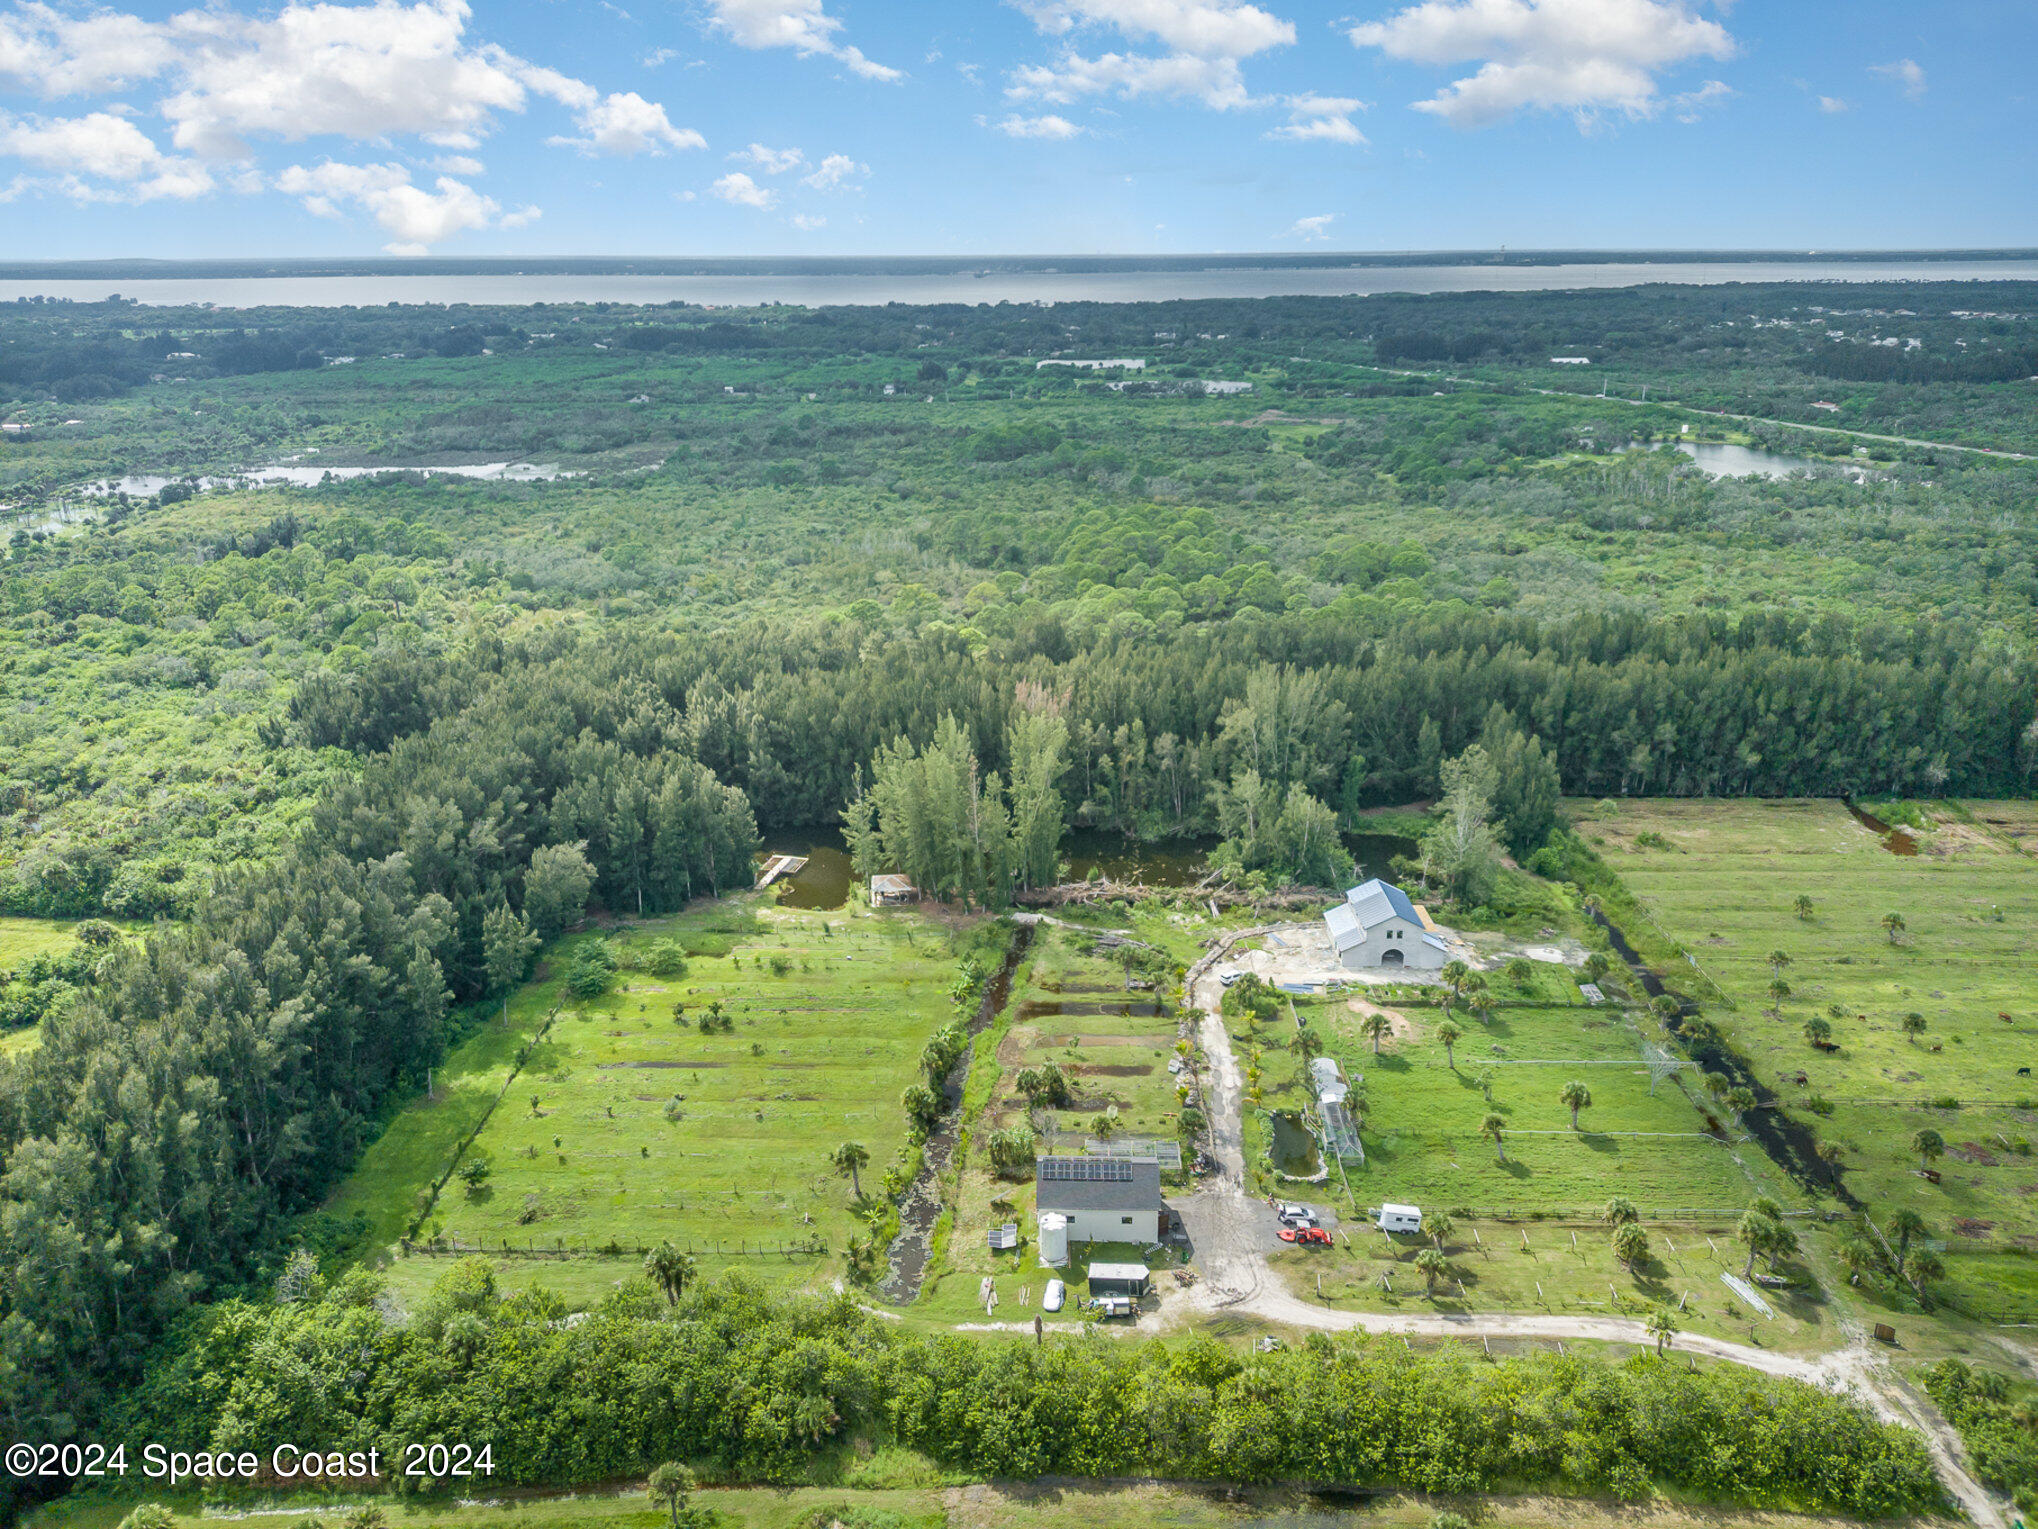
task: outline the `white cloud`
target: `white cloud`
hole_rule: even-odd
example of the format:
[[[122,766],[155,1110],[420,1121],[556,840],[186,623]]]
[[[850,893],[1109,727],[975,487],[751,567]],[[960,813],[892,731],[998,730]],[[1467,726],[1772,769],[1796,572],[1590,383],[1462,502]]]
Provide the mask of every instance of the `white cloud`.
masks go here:
[[[676,50],[661,47],[650,51],[641,58],[640,62],[643,67],[655,69],[679,56]]]
[[[1821,95],[1817,99],[1818,108],[1822,113],[1833,114],[1844,113],[1850,109],[1849,103],[1842,98]]]
[[[867,177],[870,167],[842,154],[828,154],[811,174],[801,178],[802,184],[816,190],[829,191],[846,188],[851,181]]]
[[[1070,45],[1053,65],[1024,65],[1012,72],[1006,95],[1013,99],[1036,99],[1065,104],[1096,93],[1192,97],[1217,110],[1251,105],[1241,69],[1242,61],[1269,49],[1293,44],[1296,34],[1293,24],[1257,6],[1232,0],[1014,0],[1044,34],[1065,39],[1090,28],[1112,28],[1130,41],[1159,43],[1162,53],[1109,52],[1089,57]]]
[[[1013,138],[1064,141],[1080,136],[1086,130],[1059,115],[1045,114],[1031,117],[1012,114],[992,124],[979,117],[980,122],[993,126],[999,132]]]
[[[417,254],[461,232],[505,225],[498,203],[461,182],[441,175],[430,192],[411,183],[408,169],[396,164],[353,165],[327,161],[315,167],[289,166],[276,178],[277,189],[299,197],[308,211],[323,217],[338,217],[347,203],[366,209],[393,238],[384,248],[391,254]],[[510,216],[520,228],[539,216],[539,209],[527,207]]]
[[[801,213],[792,215],[790,221],[793,227],[804,232],[818,230],[826,225],[827,221],[825,216]]]
[[[104,111],[73,118],[14,120],[0,113],[0,155],[11,156],[61,177],[47,187],[77,200],[145,201],[163,197],[189,199],[216,189],[211,174],[193,159],[165,155],[149,137],[127,119]],[[113,187],[94,185],[94,181],[116,183]]]
[[[776,191],[759,185],[748,173],[732,172],[712,182],[711,193],[724,201],[761,210],[770,208],[776,202]]]
[[[1455,81],[1415,107],[1462,127],[1482,126],[1526,109],[1571,111],[1585,124],[1604,109],[1643,119],[1658,113],[1657,74],[1698,57],[1729,58],[1736,51],[1733,38],[1720,23],[1694,15],[1682,0],[1423,0],[1384,20],[1353,25],[1347,35],[1357,47],[1376,47],[1396,60],[1441,65],[1480,62],[1477,73]]]
[[[835,58],[861,77],[887,82],[904,79],[903,71],[871,61],[857,48],[840,42],[835,36],[844,23],[824,12],[823,0],[707,0],[715,25],[740,46],[752,49],[791,48],[803,56],[821,55]]]
[[[431,163],[433,168],[452,175],[469,177],[478,176],[486,172],[486,166],[482,161],[471,156],[454,154],[437,156]]]
[[[1722,81],[1711,79],[1693,91],[1680,93],[1669,98],[1667,105],[1679,122],[1693,123],[1699,120],[1705,111],[1734,97],[1737,93]]]
[[[705,149],[707,141],[695,129],[674,127],[662,106],[633,92],[614,93],[575,113],[581,136],[555,136],[547,140],[551,145],[575,147],[584,153],[628,157],[644,154],[660,155],[668,150]]]
[[[1321,141],[1363,146],[1367,141],[1351,120],[1352,113],[1364,109],[1365,103],[1353,98],[1329,97],[1311,93],[1287,97],[1285,101],[1290,113],[1288,122],[1269,131],[1265,136],[1272,139],[1295,141]]]
[[[1286,232],[1287,236],[1298,238],[1306,242],[1322,242],[1327,240],[1329,226],[1335,219],[1335,213],[1300,217]]]
[[[1921,97],[1926,91],[1926,75],[1924,69],[1912,59],[1904,58],[1891,63],[1870,66],[1870,73],[1890,79],[1898,83],[1907,97],[1914,99]]]
[[[532,205],[525,205],[514,212],[501,216],[498,226],[504,229],[520,229],[538,221],[542,216],[542,209]]]
[[[753,141],[747,148],[730,154],[728,158],[773,175],[782,174],[803,166],[806,162],[804,152],[796,147],[778,150]]]
[[[31,0],[0,19],[0,78],[45,98],[105,92],[155,78],[167,68],[177,52],[168,27],[116,12],[101,12],[85,17],[70,17],[37,0]]]

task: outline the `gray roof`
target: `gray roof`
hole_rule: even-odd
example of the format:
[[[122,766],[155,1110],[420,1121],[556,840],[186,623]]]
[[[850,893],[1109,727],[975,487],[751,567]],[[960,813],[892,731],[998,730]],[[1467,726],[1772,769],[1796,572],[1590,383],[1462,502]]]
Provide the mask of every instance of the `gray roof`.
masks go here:
[[[1362,928],[1369,929],[1392,918],[1399,918],[1420,926],[1421,919],[1413,903],[1399,887],[1375,878],[1348,890],[1345,901],[1353,910]]]
[[[1143,1264],[1094,1263],[1088,1266],[1087,1279],[1093,1285],[1099,1282],[1139,1283],[1150,1279],[1150,1270]]]
[[[1426,933],[1421,936],[1422,942],[1440,951],[1448,951],[1448,946],[1441,936],[1431,933]]]
[[[1363,942],[1366,934],[1359,922],[1358,915],[1349,904],[1338,904],[1327,911],[1324,916],[1334,949],[1340,953]]]
[[[1041,1212],[1100,1211],[1137,1211],[1157,1209],[1161,1203],[1158,1160],[1154,1158],[1043,1157],[1036,1160],[1036,1205]]]

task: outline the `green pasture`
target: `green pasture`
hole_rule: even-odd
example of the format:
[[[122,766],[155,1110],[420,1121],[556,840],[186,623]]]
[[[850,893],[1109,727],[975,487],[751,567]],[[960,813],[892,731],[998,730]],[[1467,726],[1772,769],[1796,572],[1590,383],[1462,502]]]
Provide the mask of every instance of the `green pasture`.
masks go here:
[[[2038,1086],[2018,1068],[2038,1066],[2038,975],[2029,959],[2038,915],[2038,862],[2017,847],[2017,833],[2035,821],[2027,803],[1934,804],[1923,809],[1915,855],[1898,856],[1836,801],[1625,801],[1612,811],[1574,803],[1580,826],[1668,938],[1682,945],[1733,1005],[1710,1013],[1762,1078],[1819,1133],[1842,1146],[1850,1188],[1877,1215],[1908,1204],[1940,1229],[2004,1241],[2033,1232],[2038,1163],[2028,1156],[2028,1139],[2038,1135]],[[1937,1186],[1916,1175],[1908,1140],[1922,1126],[1937,1130],[1947,1143]],[[1830,1024],[1836,1051],[1813,1049],[1803,1027],[1815,1015]],[[1780,974],[1791,992],[1779,1002],[1770,995],[1775,950],[1790,957]],[[1892,911],[1905,921],[1894,941],[1880,921]],[[1902,1023],[1910,1012],[1923,1016],[1924,1032],[1909,1036]],[[1796,910],[1799,895],[1812,899],[1808,918]]]
[[[1499,1006],[1485,1025],[1458,1009],[1454,1019],[1464,1031],[1453,1068],[1435,1032],[1442,1014],[1434,1004],[1392,1006],[1396,1032],[1375,1055],[1354,1000],[1336,997],[1303,1001],[1297,1009],[1322,1036],[1362,1104],[1361,1135],[1367,1161],[1344,1166],[1359,1205],[1389,1200],[1432,1206],[1555,1212],[1595,1209],[1617,1193],[1648,1209],[1740,1208],[1755,1191],[1740,1159],[1762,1157],[1758,1147],[1719,1141],[1679,1080],[1664,1080],[1652,1096],[1638,1033],[1614,1006]],[[1283,1023],[1261,1031],[1262,1098],[1267,1110],[1300,1110],[1310,1097],[1292,1030]],[[1575,1132],[1559,1093],[1573,1079],[1586,1083],[1592,1098]],[[1481,1126],[1489,1112],[1503,1118],[1502,1159]]]
[[[403,1110],[335,1198],[334,1209],[363,1211],[382,1246],[404,1233],[425,1193],[453,1166],[480,1159],[492,1170],[478,1189],[453,1176],[434,1201],[420,1231],[495,1253],[499,1276],[514,1286],[531,1279],[587,1299],[638,1269],[637,1249],[666,1239],[695,1253],[704,1269],[735,1264],[763,1278],[811,1279],[822,1260],[802,1246],[816,1240],[834,1255],[860,1230],[849,1184],[828,1162],[841,1140],[860,1140],[871,1154],[862,1187],[875,1197],[887,1167],[905,1160],[907,1123],[897,1097],[917,1076],[921,1047],[955,1012],[948,993],[957,969],[948,931],[917,913],[796,912],[741,899],[638,925],[612,939],[626,965],[599,999],[574,999],[562,978],[584,933],[550,947],[536,979],[513,996],[507,1020],[492,1017],[457,1050],[435,1080],[434,1095]],[[639,964],[654,944],[670,938],[693,952],[683,975],[661,979]],[[399,1287],[429,1283],[443,1260],[414,1255],[393,1270]],[[714,1003],[732,1027],[700,1030]]]
[[[1387,1235],[1362,1224],[1343,1229],[1331,1248],[1285,1248],[1274,1256],[1274,1266],[1296,1294],[1338,1309],[1407,1315],[1469,1313],[1644,1317],[1659,1307],[1670,1307],[1681,1330],[1793,1350],[1826,1347],[1841,1339],[1837,1317],[1802,1259],[1785,1263],[1789,1287],[1763,1290],[1774,1316],[1759,1314],[1720,1280],[1723,1272],[1741,1273],[1747,1255],[1734,1236],[1735,1214],[1643,1221],[1649,1253],[1630,1270],[1612,1255],[1610,1228],[1595,1218],[1456,1218],[1443,1247],[1448,1265],[1431,1291],[1414,1259],[1433,1243],[1429,1237]]]

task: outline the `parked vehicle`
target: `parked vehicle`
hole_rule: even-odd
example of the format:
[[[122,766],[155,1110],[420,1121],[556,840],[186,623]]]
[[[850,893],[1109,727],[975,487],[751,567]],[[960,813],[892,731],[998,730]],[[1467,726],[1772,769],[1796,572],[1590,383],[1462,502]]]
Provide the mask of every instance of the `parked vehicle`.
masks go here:
[[[1091,1304],[1101,1318],[1130,1318],[1136,1314],[1136,1304],[1130,1297],[1114,1295],[1096,1297]]]
[[[1058,1278],[1052,1278],[1047,1284],[1042,1301],[1042,1309],[1048,1312],[1056,1312],[1062,1309],[1065,1301],[1066,1291],[1064,1281]]]

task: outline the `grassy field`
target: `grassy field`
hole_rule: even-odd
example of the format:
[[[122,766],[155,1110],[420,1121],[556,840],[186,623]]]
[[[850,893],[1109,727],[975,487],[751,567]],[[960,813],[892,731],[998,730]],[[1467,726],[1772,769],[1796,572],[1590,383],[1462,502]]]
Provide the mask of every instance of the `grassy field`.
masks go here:
[[[1456,1022],[1465,1030],[1452,1067],[1435,1032],[1443,1016],[1433,1003],[1384,1006],[1393,1029],[1376,1056],[1363,1026],[1371,1003],[1339,996],[1297,1000],[1296,1011],[1321,1037],[1364,1106],[1361,1133],[1367,1160],[1344,1165],[1356,1207],[1392,1200],[1442,1208],[1560,1211],[1592,1211],[1617,1192],[1650,1209],[1739,1209],[1755,1190],[1742,1162],[1758,1148],[1720,1140],[1678,1080],[1664,1080],[1652,1096],[1636,1030],[1619,1007],[1586,1005],[1573,984],[1544,967],[1525,990],[1502,981],[1490,1024],[1457,1011]],[[1284,1021],[1260,1031],[1261,1089],[1266,1111],[1301,1110],[1310,1097],[1293,1028]],[[1575,1132],[1558,1092],[1572,1079],[1586,1083],[1592,1098]],[[1503,1118],[1502,1157],[1480,1127],[1488,1113]]]
[[[997,1483],[957,1482],[906,1487],[703,1489],[692,1500],[728,1529],[822,1529],[834,1522],[878,1529],[1240,1529],[1426,1529],[1439,1510],[1454,1509],[1511,1529],[1820,1529],[1852,1521],[1780,1513],[1721,1509],[1660,1499],[1645,1504],[1498,1494],[1463,1500],[1391,1492],[1365,1498],[1273,1488],[1206,1489],[1165,1484]],[[612,1529],[662,1529],[668,1517],[636,1488],[547,1496],[508,1492],[477,1494],[477,1501],[384,1502],[394,1529],[464,1529],[475,1524],[500,1529],[561,1529],[567,1525]],[[132,1500],[81,1496],[53,1506],[25,1521],[34,1529],[114,1529]],[[323,1499],[298,1498],[263,1511],[289,1514],[324,1510],[336,1523],[345,1511]],[[178,1524],[218,1523],[220,1515],[202,1516],[197,1502],[174,1499]],[[881,1455],[865,1473],[900,1472],[904,1463]]]
[[[585,1301],[638,1269],[637,1248],[666,1238],[694,1252],[704,1270],[735,1263],[763,1277],[811,1283],[861,1230],[849,1183],[830,1166],[829,1153],[844,1139],[860,1140],[871,1154],[863,1189],[874,1196],[888,1167],[907,1164],[907,1123],[897,1097],[917,1076],[921,1047],[956,1012],[948,993],[958,968],[949,928],[918,913],[800,912],[746,898],[639,925],[611,938],[626,964],[603,996],[582,1002],[565,991],[562,975],[588,932],[549,947],[537,978],[455,1052],[435,1081],[433,1097],[401,1113],[335,1199],[333,1209],[367,1215],[378,1248],[403,1235],[425,1193],[455,1164],[481,1158],[493,1171],[478,1190],[452,1177],[431,1205],[423,1231],[495,1251],[501,1274],[515,1285],[533,1279]],[[661,979],[632,964],[665,939],[679,940],[691,953],[684,975]],[[430,1282],[444,1260],[412,1255],[390,1271],[399,1291]],[[560,1258],[559,1253],[614,1247],[610,1257]],[[729,1023],[702,1033],[713,1005]],[[814,1242],[827,1256],[792,1250]]]
[[[1608,1227],[1593,1218],[1457,1218],[1443,1248],[1450,1267],[1432,1293],[1413,1259],[1431,1240],[1409,1236],[1389,1237],[1369,1227],[1352,1226],[1328,1249],[1282,1249],[1273,1262],[1295,1293],[1337,1309],[1406,1314],[1493,1313],[1644,1318],[1659,1306],[1672,1309],[1680,1330],[1791,1351],[1821,1349],[1844,1340],[1839,1315],[1801,1264],[1791,1268],[1792,1287],[1763,1291],[1775,1316],[1759,1314],[1720,1280],[1723,1272],[1741,1273],[1746,1253],[1734,1240],[1735,1215],[1644,1221],[1650,1252],[1632,1271],[1613,1258]]]
[[[1713,1012],[1734,1045],[1798,1118],[1843,1149],[1847,1185],[1876,1218],[1908,1205],[1948,1241],[1949,1293],[1978,1313],[2038,1318],[2038,1279],[2023,1253],[2038,1243],[2038,1165],[2029,1143],[2038,1133],[2038,1085],[2017,1070],[2038,1065],[2038,982],[2029,959],[2038,912],[2038,863],[2028,851],[2038,819],[2030,803],[1917,803],[1916,854],[1895,855],[1841,803],[1632,801],[1612,811],[1574,803],[1581,829],[1627,884],[1665,936],[1685,948],[1733,1005]],[[1947,1144],[1936,1185],[1921,1175],[1907,1144],[1921,1127],[1936,1130]],[[1814,1050],[1802,1028],[1815,1015],[1830,1024],[1837,1050]],[[1791,992],[1778,1003],[1769,992],[1776,950],[1790,958],[1780,971]],[[1880,922],[1893,911],[1905,925],[1894,941]],[[1909,1036],[1902,1023],[1912,1013],[1923,1016],[1924,1031]],[[1796,910],[1799,895],[1812,899],[1808,918]]]
[[[78,920],[0,916],[0,980],[31,958],[46,951],[60,950],[70,945]],[[17,1055],[34,1047],[40,1026],[0,1030],[0,1056]]]

